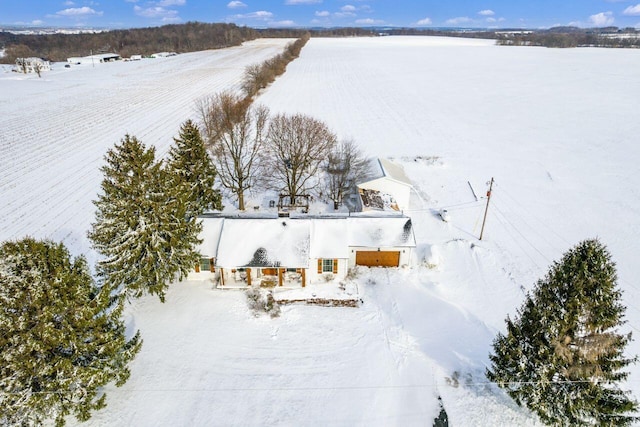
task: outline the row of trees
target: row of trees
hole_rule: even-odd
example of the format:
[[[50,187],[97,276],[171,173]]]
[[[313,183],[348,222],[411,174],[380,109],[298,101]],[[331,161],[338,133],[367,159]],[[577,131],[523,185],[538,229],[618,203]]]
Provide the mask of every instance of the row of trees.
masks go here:
[[[240,27],[230,23],[210,23],[189,22],[184,24],[172,24],[159,27],[105,31],[96,33],[31,35],[5,33],[0,33],[0,46],[4,45],[6,49],[4,58],[0,58],[0,62],[13,63],[19,57],[37,57],[46,58],[52,61],[66,61],[67,57],[88,55],[90,51],[97,52],[114,52],[124,57],[136,54],[149,55],[156,52],[168,51],[187,52],[221,48],[238,45],[245,41],[261,37],[256,30],[246,27]]]
[[[198,107],[205,142],[212,155],[222,186],[235,196],[240,210],[245,210],[244,193],[254,188],[270,188],[287,194],[291,204],[295,206],[298,196],[312,192],[341,204],[342,197],[354,182],[365,177],[368,172],[368,162],[353,141],[338,142],[336,135],[323,122],[302,114],[279,114],[272,116],[266,107],[252,104],[250,99],[230,92],[224,92],[201,100]],[[320,171],[325,172],[323,180],[318,177]]]
[[[136,54],[148,55],[157,52],[167,51],[188,52],[220,48],[238,45],[245,41],[260,38],[293,38],[302,39],[309,36],[321,37],[374,36],[376,32],[360,28],[339,28],[306,30],[298,29],[255,29],[247,27],[239,27],[231,23],[212,23],[188,22],[184,24],[172,24],[155,27],[105,31],[96,33],[29,35],[0,32],[0,46],[6,47],[6,56],[0,59],[3,63],[14,63],[18,57],[40,57],[55,61],[65,61],[67,57],[88,55],[89,51],[98,52],[111,51],[126,57]]]
[[[300,55],[301,50],[310,38],[309,32],[305,34],[285,47],[284,52],[269,59],[259,64],[250,65],[246,68],[243,80],[242,89],[247,98],[253,98],[260,90],[265,88],[275,80],[279,76],[284,73],[288,64]]]
[[[562,27],[546,30],[542,30],[518,34],[497,34],[497,44],[502,45],[525,46],[540,46],[558,48],[587,47],[604,47],[621,48],[640,47],[640,33],[636,30],[632,28],[625,29],[620,31],[615,27],[609,28],[586,30],[573,27]]]

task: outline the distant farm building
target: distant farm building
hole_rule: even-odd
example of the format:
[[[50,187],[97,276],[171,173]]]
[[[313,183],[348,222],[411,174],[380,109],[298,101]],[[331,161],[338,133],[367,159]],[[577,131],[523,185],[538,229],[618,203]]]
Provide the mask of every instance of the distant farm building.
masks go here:
[[[151,58],[161,58],[173,56],[175,56],[178,54],[175,52],[158,52],[160,53],[155,53],[151,55]]]
[[[27,58],[17,58],[16,63],[17,71],[25,73],[38,73],[44,71],[48,71],[51,69],[50,62],[41,58],[33,57]]]
[[[378,158],[372,162],[372,168],[373,173],[371,179],[357,185],[362,201],[363,210],[382,210],[387,206],[397,210],[404,210],[408,209],[410,200],[410,194],[413,187],[411,182],[404,172],[401,166],[386,159]]]
[[[90,65],[100,63],[110,62],[114,62],[122,59],[120,55],[113,53],[101,53],[103,54],[98,54],[81,57],[73,57],[67,58],[67,63],[75,65]]]

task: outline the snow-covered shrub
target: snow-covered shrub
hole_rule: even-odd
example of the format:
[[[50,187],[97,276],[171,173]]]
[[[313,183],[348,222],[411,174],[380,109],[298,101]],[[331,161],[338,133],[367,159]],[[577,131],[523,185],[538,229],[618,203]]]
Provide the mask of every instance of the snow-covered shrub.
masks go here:
[[[361,268],[358,266],[354,266],[350,268],[349,268],[346,275],[346,278],[350,280],[354,280],[359,274],[361,272]]]
[[[460,372],[455,370],[451,376],[452,377],[445,377],[445,380],[447,384],[455,388],[459,387]]]
[[[254,312],[257,317],[261,313],[268,313],[272,318],[280,316],[280,308],[271,291],[264,290],[257,286],[253,286],[246,291],[249,308],[254,311]]]
[[[334,275],[333,273],[327,272],[322,274],[322,278],[323,278],[325,282],[329,282],[333,280],[335,276]]]

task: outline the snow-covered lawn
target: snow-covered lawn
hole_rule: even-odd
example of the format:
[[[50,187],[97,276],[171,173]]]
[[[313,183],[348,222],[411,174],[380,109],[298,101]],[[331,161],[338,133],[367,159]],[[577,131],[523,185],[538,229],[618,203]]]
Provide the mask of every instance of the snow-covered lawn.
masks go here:
[[[165,305],[150,297],[135,302],[126,312],[130,329],[140,328],[145,344],[133,364],[130,381],[119,389],[109,387],[108,408],[96,413],[88,425],[431,425],[438,411],[436,397],[441,394],[452,425],[535,425],[535,419],[486,382],[483,373],[493,337],[521,302],[525,291],[546,273],[549,264],[581,239],[597,236],[608,246],[617,264],[629,321],[622,332],[633,331],[640,340],[640,265],[636,262],[640,228],[639,120],[640,88],[640,50],[495,47],[491,41],[417,37],[387,37],[354,39],[312,39],[280,78],[257,99],[275,111],[304,112],[324,121],[343,138],[352,138],[370,155],[392,157],[403,166],[416,188],[410,212],[418,243],[414,265],[407,269],[362,271],[356,280],[363,303],[359,308],[333,308],[299,305],[283,306],[280,318],[254,317],[240,291],[214,289],[209,282],[187,282],[171,286]],[[194,100],[222,89],[237,87],[245,67],[281,51],[286,40],[259,40],[237,48],[180,55],[172,58],[56,69],[41,78],[0,72],[0,240],[30,235],[64,240],[75,254],[86,253],[92,258],[85,235],[92,219],[103,154],[128,131],[164,154],[183,121],[195,115]],[[478,240],[489,178],[496,179],[483,242]],[[640,398],[640,368],[635,367],[627,385]],[[441,208],[447,208],[452,219],[446,224],[436,215]],[[630,344],[629,354],[640,354],[640,341]]]

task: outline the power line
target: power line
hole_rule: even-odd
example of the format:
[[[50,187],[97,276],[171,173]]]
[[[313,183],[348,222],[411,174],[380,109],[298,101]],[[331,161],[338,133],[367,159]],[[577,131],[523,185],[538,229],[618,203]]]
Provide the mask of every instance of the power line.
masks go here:
[[[507,217],[497,205],[494,201],[494,206],[497,211],[502,215],[505,220],[530,246],[548,262],[552,261],[534,245]]]
[[[536,216],[534,214],[532,217],[541,225],[550,231],[567,245],[571,245],[571,243],[556,231],[552,228],[550,226],[548,222],[544,222]],[[522,209],[526,212],[529,210],[519,201],[507,191],[504,188],[500,187],[500,194],[503,194],[509,198],[514,202]],[[530,227],[533,229],[533,227],[529,226]]]

